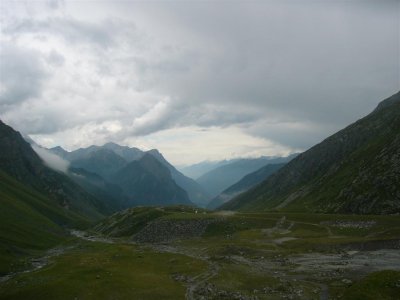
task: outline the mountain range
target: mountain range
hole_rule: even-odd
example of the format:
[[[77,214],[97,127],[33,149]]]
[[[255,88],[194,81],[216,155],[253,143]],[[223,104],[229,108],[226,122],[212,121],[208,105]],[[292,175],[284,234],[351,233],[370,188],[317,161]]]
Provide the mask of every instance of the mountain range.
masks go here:
[[[69,161],[72,168],[80,168],[99,175],[106,180],[110,182],[116,182],[115,177],[120,178],[121,171],[124,169],[125,174],[131,174],[131,179],[124,178],[123,191],[128,192],[126,180],[130,180],[132,185],[136,185],[137,190],[145,187],[139,184],[134,176],[145,176],[147,180],[154,180],[157,178],[147,175],[156,173],[152,169],[146,170],[149,164],[142,165],[133,163],[147,157],[146,160],[150,160],[149,155],[161,163],[157,165],[160,174],[169,174],[169,192],[176,182],[176,190],[170,196],[174,195],[173,200],[176,195],[180,195],[181,199],[176,199],[171,203],[178,204],[195,204],[201,206],[205,206],[209,197],[202,187],[192,179],[185,176],[169,163],[158,150],[143,151],[137,148],[132,148],[112,143],[108,143],[102,146],[91,146],[87,148],[82,148],[69,152],[58,146],[49,150],[53,153]],[[167,204],[171,202],[167,195],[161,196],[160,191],[164,190],[162,187],[161,190],[146,190],[147,195],[145,199],[152,199],[153,204]],[[128,195],[122,202],[126,205],[146,205],[147,201],[138,199],[138,195],[144,195],[145,189],[134,196]],[[155,202],[156,198],[152,197],[148,192],[156,194],[159,200]],[[150,186],[153,185],[160,188],[159,182],[154,181]],[[131,198],[131,203],[125,200]],[[132,193],[132,188],[128,190]],[[134,171],[135,167],[139,169]],[[181,190],[185,190],[183,194]],[[130,171],[126,169],[128,167]]]
[[[140,205],[161,205],[181,204],[192,205],[185,190],[178,186],[172,178],[171,172],[151,154],[147,153],[138,160],[135,160],[129,163],[117,172],[112,178],[112,182],[120,186],[128,197],[129,201],[125,206],[130,207]]]
[[[221,206],[222,209],[249,211],[270,210],[304,211],[313,212],[336,213],[371,214],[385,214],[400,213],[400,92],[381,102],[373,112],[321,142],[298,156],[262,183]]]
[[[121,203],[125,207],[136,205],[159,204],[194,204],[201,207],[206,207],[212,199],[225,189],[239,181],[246,175],[266,165],[286,162],[296,156],[280,157],[268,157],[227,160],[215,163],[216,167],[202,176],[196,181],[184,175],[165,159],[157,149],[146,151],[112,143],[108,143],[102,146],[92,146],[69,152],[60,147],[55,147],[48,150],[70,162],[70,168],[81,169],[100,176],[107,182],[119,186],[122,190],[123,200],[120,192],[112,197],[118,199],[113,203]],[[146,169],[133,162],[140,161],[145,155],[149,155],[160,163],[159,168],[159,174],[167,174],[163,168],[167,169],[171,176],[170,180],[175,182],[178,189],[184,190],[188,195],[190,203],[179,190],[172,192],[171,187],[175,186],[170,182],[163,187],[154,181],[140,184],[137,178],[143,175],[147,180],[156,180],[154,177],[144,176],[155,172]],[[253,184],[257,184],[262,176],[254,176],[254,183],[250,184],[252,179],[248,179],[247,188],[250,188]],[[167,185],[170,192],[167,198],[161,196],[160,191],[165,191]],[[129,165],[129,171],[125,169],[123,173],[126,176],[130,174],[129,178],[121,177],[121,171]],[[159,190],[148,190],[144,186],[157,186]],[[102,197],[111,193],[103,190],[98,196]],[[135,186],[135,190],[127,188],[129,184]],[[85,181],[81,179],[77,181],[82,185]],[[90,187],[90,183],[86,182],[85,188]],[[181,199],[176,199],[175,195],[180,195]],[[139,200],[146,195],[146,200]],[[168,197],[175,199],[171,202]],[[159,195],[154,197],[151,193]],[[159,200],[155,200],[158,196]]]
[[[199,177],[196,181],[205,188],[212,198],[214,198],[226,189],[240,180],[246,175],[256,171],[262,167],[269,164],[285,163],[289,161],[298,154],[294,154],[287,157],[268,157],[266,156],[258,158],[235,159],[230,162],[225,163],[213,169]]]
[[[232,163],[240,159],[229,159],[231,160],[210,161],[203,161],[192,165],[188,165],[180,167],[178,167],[179,171],[183,173],[185,175],[196,180],[197,179],[206,173],[221,166]]]
[[[215,209],[237,196],[255,186],[266,179],[275,172],[281,168],[286,164],[282,163],[280,164],[269,164],[261,168],[256,171],[246,175],[240,180],[226,189],[217,196],[211,200],[207,206],[208,209]]]

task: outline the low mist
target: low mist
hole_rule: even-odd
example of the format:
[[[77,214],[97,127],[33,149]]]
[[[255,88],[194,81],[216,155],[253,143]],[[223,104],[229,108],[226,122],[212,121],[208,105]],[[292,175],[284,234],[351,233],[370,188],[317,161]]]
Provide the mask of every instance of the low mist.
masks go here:
[[[69,162],[54,154],[43,148],[39,147],[35,145],[31,145],[33,149],[39,156],[44,162],[47,166],[57,171],[64,172],[62,173],[67,173],[69,166]]]

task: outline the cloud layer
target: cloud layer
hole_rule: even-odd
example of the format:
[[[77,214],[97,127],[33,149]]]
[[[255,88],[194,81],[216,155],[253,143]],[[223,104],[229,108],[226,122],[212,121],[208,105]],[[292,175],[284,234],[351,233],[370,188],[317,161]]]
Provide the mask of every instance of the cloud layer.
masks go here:
[[[188,2],[84,1],[4,2],[2,11],[0,39],[0,118],[47,146],[60,145],[69,149],[112,141],[133,146],[158,148],[176,163],[187,163],[224,157],[287,153],[307,148],[328,135],[369,112],[381,100],[399,90],[399,30],[400,10],[398,1],[381,2],[355,1],[237,1],[230,3],[192,1]],[[215,136],[224,143],[217,147]]]

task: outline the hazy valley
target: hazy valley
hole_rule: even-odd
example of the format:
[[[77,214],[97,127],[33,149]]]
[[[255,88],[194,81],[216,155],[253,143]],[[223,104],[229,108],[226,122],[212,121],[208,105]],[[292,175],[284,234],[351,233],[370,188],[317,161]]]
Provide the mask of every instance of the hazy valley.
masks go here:
[[[318,0],[189,0],[126,0],[122,1],[100,0],[5,0],[0,2],[0,300],[279,300],[400,300],[400,1]]]
[[[286,158],[240,159],[223,163],[199,177],[197,182],[178,171],[157,150],[143,151],[111,143],[68,152],[60,147],[46,149],[34,144],[33,148],[19,133],[3,123],[0,128],[1,206],[1,262],[0,297],[4,299],[29,299],[33,295],[42,299],[96,299],[100,298],[127,299],[137,298],[192,299],[394,299],[400,288],[400,193],[400,146],[400,93],[382,102],[371,114],[335,134],[303,153]],[[215,198],[215,186],[226,187],[217,178],[224,178],[226,184],[243,176]],[[205,182],[208,175],[211,185]]]

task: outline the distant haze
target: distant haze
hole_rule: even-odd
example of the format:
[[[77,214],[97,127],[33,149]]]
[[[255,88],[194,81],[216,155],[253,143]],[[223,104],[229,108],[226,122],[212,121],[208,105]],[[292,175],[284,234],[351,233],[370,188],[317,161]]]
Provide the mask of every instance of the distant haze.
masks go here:
[[[146,150],[157,148],[174,164],[184,165],[206,160],[215,160],[266,155],[285,155],[304,150],[371,111],[378,102],[399,90],[400,1],[363,1],[359,0],[337,1],[322,0],[233,1],[14,1],[3,0],[0,11],[0,119],[47,147],[59,145],[69,150],[110,141]]]

